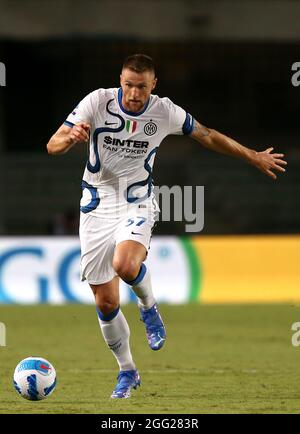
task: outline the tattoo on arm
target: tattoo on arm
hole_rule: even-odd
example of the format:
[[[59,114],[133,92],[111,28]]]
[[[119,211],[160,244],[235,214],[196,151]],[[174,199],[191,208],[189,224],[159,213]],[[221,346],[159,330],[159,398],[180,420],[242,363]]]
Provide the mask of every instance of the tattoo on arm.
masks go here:
[[[195,125],[194,130],[193,132],[199,135],[202,137],[210,135],[210,130],[206,127],[202,125],[197,121],[195,121]]]

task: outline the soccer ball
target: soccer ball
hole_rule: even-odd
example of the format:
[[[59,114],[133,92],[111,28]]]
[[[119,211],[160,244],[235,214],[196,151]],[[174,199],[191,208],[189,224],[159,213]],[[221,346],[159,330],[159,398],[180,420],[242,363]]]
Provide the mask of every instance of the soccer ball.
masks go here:
[[[15,368],[13,381],[16,391],[24,398],[30,400],[41,400],[46,398],[52,393],[56,386],[56,371],[49,361],[40,357],[29,357],[22,360]]]

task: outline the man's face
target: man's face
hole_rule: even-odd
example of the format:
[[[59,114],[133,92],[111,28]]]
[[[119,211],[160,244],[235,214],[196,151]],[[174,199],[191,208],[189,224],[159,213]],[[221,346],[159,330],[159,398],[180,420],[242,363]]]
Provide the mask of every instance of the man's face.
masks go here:
[[[141,111],[149,98],[152,91],[155,88],[157,80],[155,77],[153,72],[147,71],[140,73],[138,73],[129,69],[123,69],[120,77],[120,81],[123,93],[122,100],[122,104],[125,109],[132,112],[137,112]]]

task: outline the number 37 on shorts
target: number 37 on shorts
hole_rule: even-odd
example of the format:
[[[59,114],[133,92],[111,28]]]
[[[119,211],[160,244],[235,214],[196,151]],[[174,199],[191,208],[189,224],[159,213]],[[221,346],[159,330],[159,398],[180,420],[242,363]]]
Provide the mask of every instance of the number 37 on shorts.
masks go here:
[[[127,219],[127,222],[126,227],[131,226],[131,225],[140,226],[146,222],[144,221],[147,221],[148,220],[144,217],[134,217],[136,218],[131,218]]]
[[[154,222],[152,219],[148,219],[142,216],[133,216],[126,219],[123,224],[123,227],[120,228],[119,236],[117,238],[117,242],[120,242],[122,240],[131,240],[139,242],[143,244],[146,248],[147,251],[149,248]]]

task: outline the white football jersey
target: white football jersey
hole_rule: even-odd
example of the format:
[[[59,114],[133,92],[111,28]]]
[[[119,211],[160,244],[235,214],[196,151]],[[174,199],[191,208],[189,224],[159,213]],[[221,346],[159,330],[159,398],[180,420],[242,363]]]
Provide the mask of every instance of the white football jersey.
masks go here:
[[[127,111],[122,105],[122,88],[100,89],[92,92],[85,97],[68,117],[64,124],[71,127],[80,122],[85,122],[91,124],[89,148],[89,154],[82,182],[83,196],[81,202],[81,211],[100,216],[114,214],[116,207],[123,207],[151,198],[153,186],[152,181],[152,171],[156,153],[161,142],[169,134],[189,134],[193,131],[194,121],[191,115],[167,98],[161,98],[156,95],[151,95],[143,110],[137,113]]]

